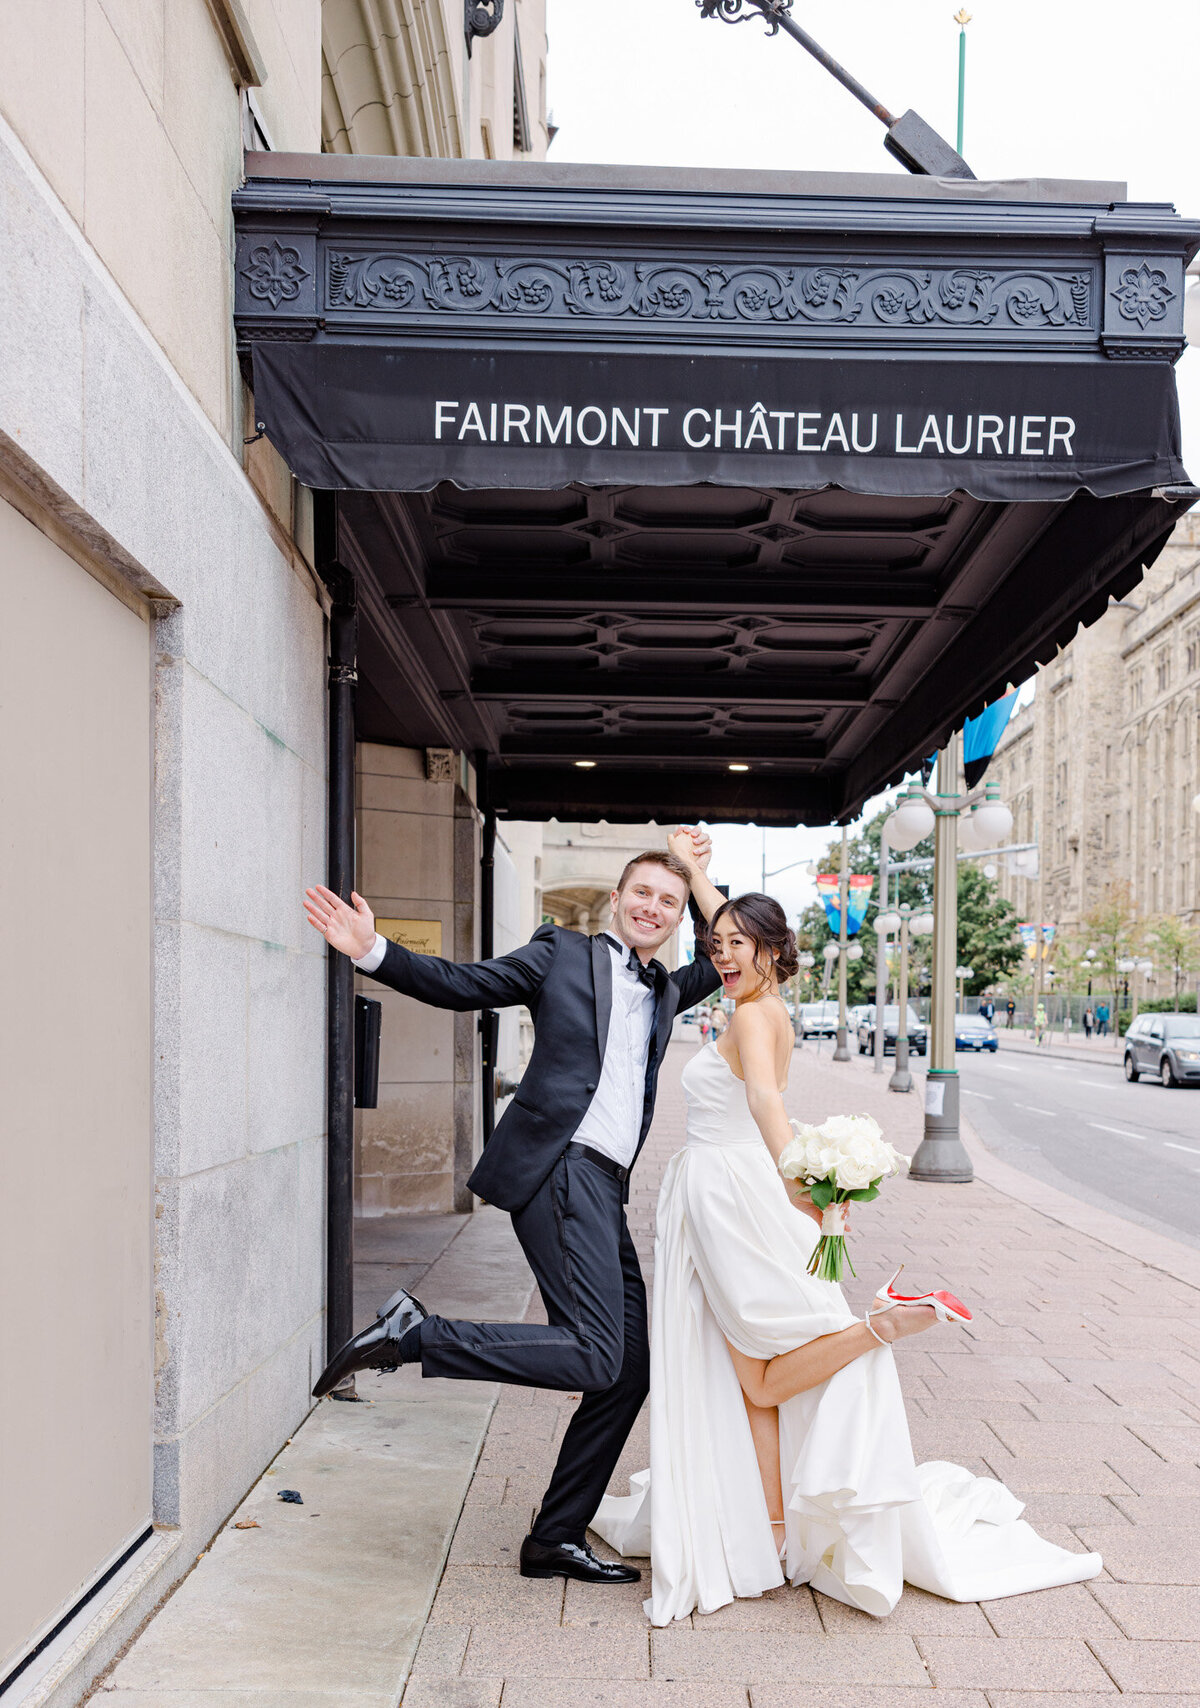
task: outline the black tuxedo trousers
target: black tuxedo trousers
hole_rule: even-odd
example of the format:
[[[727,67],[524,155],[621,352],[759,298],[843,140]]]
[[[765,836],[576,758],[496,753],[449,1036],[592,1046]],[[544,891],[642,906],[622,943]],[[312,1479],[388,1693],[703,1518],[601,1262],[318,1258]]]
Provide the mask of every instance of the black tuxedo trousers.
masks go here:
[[[645,1285],[625,1217],[626,1188],[569,1144],[597,1088],[607,1036],[614,955],[605,940],[543,926],[526,946],[496,960],[464,965],[412,954],[390,943],[376,979],[435,1006],[461,1010],[526,1003],[535,1021],[535,1047],[519,1089],[469,1181],[474,1191],[507,1211],[543,1298],[548,1324],[457,1321],[433,1315],[421,1324],[421,1367],[424,1376],[495,1381],[582,1393],[532,1532],[540,1542],[582,1541],[649,1387],[649,1355]],[[650,1125],[659,1068],[674,1016],[720,986],[710,961],[700,958],[670,975],[653,962],[656,996],[655,1021],[647,1065],[639,1150]]]
[[[513,1226],[540,1289],[548,1324],[454,1321],[431,1315],[421,1326],[422,1375],[495,1381],[582,1393],[532,1531],[539,1542],[582,1541],[648,1391],[649,1361],[646,1290],[626,1220],[620,1183],[578,1152],[563,1154],[529,1203],[512,1216]]]

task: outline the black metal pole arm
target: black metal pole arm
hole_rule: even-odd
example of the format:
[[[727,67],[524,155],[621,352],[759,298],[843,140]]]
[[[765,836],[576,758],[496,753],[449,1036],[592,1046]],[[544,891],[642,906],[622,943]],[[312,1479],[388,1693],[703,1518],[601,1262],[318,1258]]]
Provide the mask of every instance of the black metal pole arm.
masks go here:
[[[964,160],[927,122],[910,110],[897,117],[790,16],[793,0],[695,0],[703,19],[714,18],[734,25],[758,18],[766,24],[769,35],[776,35],[781,30],[795,40],[887,128],[885,146],[911,173],[971,179],[974,175]]]

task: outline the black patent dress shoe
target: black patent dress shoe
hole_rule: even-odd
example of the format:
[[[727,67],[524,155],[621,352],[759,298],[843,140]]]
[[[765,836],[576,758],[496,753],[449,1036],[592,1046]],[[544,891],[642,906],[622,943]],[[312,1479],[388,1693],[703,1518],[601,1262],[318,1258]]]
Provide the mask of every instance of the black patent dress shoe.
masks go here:
[[[384,1372],[393,1371],[400,1366],[399,1344],[406,1333],[427,1317],[428,1313],[419,1302],[402,1287],[377,1311],[377,1320],[346,1342],[326,1367],[312,1391],[314,1397],[319,1399],[328,1394],[349,1376],[361,1370],[372,1369]]]
[[[530,1535],[523,1540],[520,1552],[520,1574],[525,1577],[538,1578],[563,1577],[598,1585],[628,1584],[639,1581],[642,1575],[639,1570],[619,1563],[601,1560],[586,1543],[581,1546],[569,1542],[539,1543]]]

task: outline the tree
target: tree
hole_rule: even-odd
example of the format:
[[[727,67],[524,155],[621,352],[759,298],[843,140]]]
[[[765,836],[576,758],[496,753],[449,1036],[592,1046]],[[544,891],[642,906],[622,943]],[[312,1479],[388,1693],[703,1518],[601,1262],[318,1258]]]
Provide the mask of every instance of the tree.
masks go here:
[[[1188,973],[1200,970],[1200,934],[1176,915],[1159,915],[1148,923],[1147,941],[1159,962],[1161,970],[1171,976],[1173,1007],[1178,1008],[1180,987],[1184,978]]]
[[[1095,948],[1094,978],[1106,981],[1100,986],[1111,990],[1114,1027],[1118,1009],[1117,993],[1120,976],[1116,963],[1135,954],[1140,946],[1141,926],[1131,900],[1129,883],[1115,882],[1107,885],[1100,900],[1083,916],[1081,929],[1075,948],[1077,953],[1085,955],[1088,948]]]
[[[1015,932],[1016,913],[1011,904],[999,897],[995,884],[973,862],[958,863],[958,963],[972,965],[974,976],[964,988],[976,995],[1020,965],[1023,951]],[[852,1005],[874,999],[876,938],[873,925],[881,904],[877,883],[858,938],[864,950],[862,959],[848,965],[847,998]],[[858,835],[848,841],[847,871],[878,875],[881,830],[888,813],[886,809],[875,816]],[[890,886],[893,898],[899,885],[899,902],[909,904],[915,911],[932,907],[932,867],[899,873]],[[832,938],[822,903],[816,901],[802,914],[802,928],[810,935],[819,966],[822,947]],[[930,954],[931,939],[910,938],[910,991],[918,992]],[[817,865],[819,871],[840,873],[840,839],[829,846]],[[932,858],[932,835],[903,858]]]
[[[999,896],[996,884],[974,863],[967,861],[958,865],[958,959],[960,964],[972,966],[973,977],[964,983],[965,993],[978,995],[1001,979],[1010,975],[1020,966],[1024,951],[1016,932],[1016,911],[1011,903]]]

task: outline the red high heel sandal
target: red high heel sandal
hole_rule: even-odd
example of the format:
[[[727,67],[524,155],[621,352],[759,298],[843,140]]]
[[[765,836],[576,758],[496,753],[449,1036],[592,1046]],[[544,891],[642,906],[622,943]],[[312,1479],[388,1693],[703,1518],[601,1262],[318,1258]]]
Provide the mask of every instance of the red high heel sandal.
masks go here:
[[[901,1264],[890,1279],[885,1288],[875,1295],[877,1299],[885,1299],[887,1303],[869,1311],[868,1315],[878,1314],[893,1305],[902,1304],[925,1304],[934,1307],[938,1322],[953,1322],[964,1323],[972,1321],[972,1312],[956,1297],[944,1289],[917,1296],[900,1295],[893,1290],[896,1280],[905,1265]]]

